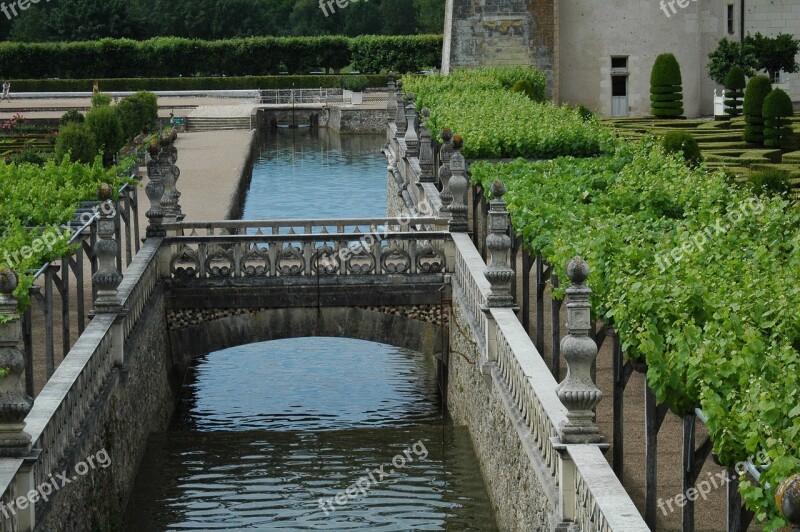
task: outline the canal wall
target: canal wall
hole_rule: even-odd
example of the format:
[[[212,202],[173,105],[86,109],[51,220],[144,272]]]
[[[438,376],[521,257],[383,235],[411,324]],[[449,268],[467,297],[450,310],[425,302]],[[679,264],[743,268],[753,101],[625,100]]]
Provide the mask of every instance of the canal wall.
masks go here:
[[[328,128],[341,134],[354,134],[385,133],[386,110],[383,108],[370,109],[342,106],[330,106],[323,104],[301,104],[293,108],[258,108],[256,116],[256,125],[259,130],[267,130],[275,128],[280,124],[295,124],[301,126],[323,127]]]

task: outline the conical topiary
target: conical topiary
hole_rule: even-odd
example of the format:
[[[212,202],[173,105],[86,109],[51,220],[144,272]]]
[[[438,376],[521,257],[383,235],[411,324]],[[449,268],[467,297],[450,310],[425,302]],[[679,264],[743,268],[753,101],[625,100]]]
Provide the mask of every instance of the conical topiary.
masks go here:
[[[742,112],[741,108],[743,101],[744,90],[746,86],[746,81],[744,72],[741,67],[734,65],[727,74],[724,85],[725,89],[725,112],[728,116],[733,117],[739,116]]]
[[[657,57],[651,73],[651,112],[654,116],[662,118],[669,118],[680,117],[683,113],[682,80],[679,63],[672,53],[665,53]]]
[[[744,134],[744,139],[746,142],[759,143],[763,143],[763,132],[764,122],[762,113],[765,99],[772,89],[771,82],[767,76],[760,75],[752,77],[747,85],[745,92],[743,109],[746,124]]]
[[[769,93],[765,99],[762,111],[762,115],[764,119],[764,146],[772,148],[789,148],[791,144],[792,131],[789,119],[793,114],[793,105],[791,99],[786,92],[780,89],[776,88]]]

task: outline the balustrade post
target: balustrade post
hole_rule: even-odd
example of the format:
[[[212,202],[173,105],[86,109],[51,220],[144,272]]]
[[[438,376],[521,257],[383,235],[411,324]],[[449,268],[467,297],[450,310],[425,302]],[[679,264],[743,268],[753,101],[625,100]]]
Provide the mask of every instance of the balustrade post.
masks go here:
[[[426,106],[421,112],[423,121],[420,125],[419,156],[420,174],[420,182],[423,183],[427,182],[432,184],[435,180],[434,169],[434,158],[431,134],[425,123],[430,114],[430,110]]]
[[[453,150],[453,141],[452,143],[453,134],[449,127],[445,127],[440,134],[443,143],[439,154],[441,163],[438,174],[441,185],[441,190],[439,196],[442,204],[441,213],[448,213],[450,203],[452,203],[453,197],[449,187],[449,183],[451,176],[450,163]],[[444,216],[449,216],[449,214],[444,214]]]
[[[466,177],[466,163],[464,158],[460,151],[463,145],[463,141],[460,135],[454,135],[453,140],[453,152],[450,162],[451,177],[448,184],[453,199],[448,208],[451,217],[448,223],[448,228],[450,232],[468,232],[468,207],[464,203],[465,194],[468,188],[468,181]]]
[[[514,307],[514,301],[511,291],[511,286],[514,279],[514,272],[509,263],[509,251],[511,247],[511,241],[508,235],[509,217],[503,197],[507,190],[506,184],[499,180],[495,180],[490,188],[492,196],[488,218],[488,224],[490,232],[486,239],[486,245],[489,252],[489,264],[483,274],[492,286],[486,300],[488,307]]]
[[[115,232],[115,218],[113,214],[101,210],[97,222],[97,231],[98,239],[94,245],[94,252],[98,262],[98,270],[92,277],[97,295],[94,305],[94,312],[117,312],[121,310],[121,304],[118,297],[117,287],[121,284],[123,277],[117,269],[116,258],[118,243],[114,238]],[[107,184],[102,184],[99,189],[98,194],[101,201],[109,201],[114,190]]]
[[[777,489],[775,498],[777,506],[782,512],[791,525],[790,532],[800,532],[800,472],[786,479]]]
[[[24,380],[26,360],[18,346],[22,338],[21,320],[18,311],[18,302],[12,295],[18,284],[18,276],[11,269],[2,269],[0,273],[0,314],[3,318],[0,322],[0,366],[7,372],[0,380],[0,457],[25,457],[31,452],[31,437],[25,430],[25,419],[32,406],[32,399],[25,393]]]
[[[405,135],[407,124],[402,89],[402,80],[398,80],[396,84],[396,103],[397,107],[395,120],[397,133],[397,139]]]
[[[406,157],[419,157],[419,139],[416,128],[417,128],[417,118],[416,107],[414,101],[414,94],[408,94],[409,102],[405,107],[407,124],[405,134],[404,136],[406,144]]]
[[[557,387],[557,395],[567,409],[567,419],[558,429],[561,444],[605,443],[605,439],[600,433],[597,425],[594,420],[594,409],[603,397],[602,393],[596,386],[592,378],[591,369],[597,355],[597,344],[588,334],[592,327],[589,297],[592,290],[583,284],[589,273],[589,266],[582,258],[576,256],[567,264],[567,275],[573,284],[566,289],[567,303],[567,322],[568,334],[561,340],[561,349],[568,366],[566,378]]]
[[[389,96],[386,109],[387,111],[387,121],[390,123],[395,123],[397,111],[396,88],[394,76],[391,72],[388,77],[388,88]]]
[[[150,177],[149,183],[145,186],[145,191],[150,203],[150,208],[145,214],[149,221],[146,233],[147,238],[156,237],[164,237],[166,233],[163,223],[164,212],[161,201],[164,194],[165,187],[160,178]]]

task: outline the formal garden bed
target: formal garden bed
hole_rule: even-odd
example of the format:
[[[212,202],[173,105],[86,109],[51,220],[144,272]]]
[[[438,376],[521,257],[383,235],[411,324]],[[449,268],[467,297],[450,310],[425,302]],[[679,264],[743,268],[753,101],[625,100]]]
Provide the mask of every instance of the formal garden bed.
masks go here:
[[[511,90],[521,80],[540,82],[531,70],[488,69],[454,74],[454,78],[403,78],[404,91],[415,94],[417,108],[431,108],[426,124],[432,132],[447,126],[463,138],[463,153],[476,160],[470,165],[471,179],[486,192],[497,178],[508,185],[507,202],[515,230],[529,253],[562,268],[572,256],[581,255],[591,265],[593,315],[615,328],[627,359],[646,363],[648,382],[659,400],[681,416],[702,407],[719,460],[730,467],[762,450],[768,454],[772,465],[761,474],[760,486],[743,479],[739,490],[767,531],[786,525],[775,503],[775,489],[784,479],[800,470],[800,403],[797,392],[800,381],[800,271],[800,209],[794,197],[751,183],[744,187],[730,178],[743,168],[774,165],[781,151],[743,144],[737,122],[713,124],[707,121],[642,119],[600,121],[576,109],[541,102],[541,94]],[[695,135],[710,162],[701,164],[665,150],[661,134],[683,130]],[[780,164],[789,166],[796,156],[787,153]],[[498,157],[519,158],[502,162],[479,160]]]

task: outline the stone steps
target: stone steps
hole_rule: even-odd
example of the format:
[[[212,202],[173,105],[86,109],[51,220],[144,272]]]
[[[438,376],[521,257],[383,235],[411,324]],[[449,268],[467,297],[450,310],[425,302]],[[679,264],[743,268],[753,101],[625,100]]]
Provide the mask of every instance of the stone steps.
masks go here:
[[[250,116],[236,117],[190,117],[186,118],[186,125],[187,131],[202,131],[223,130],[246,129],[251,129],[251,120]]]

